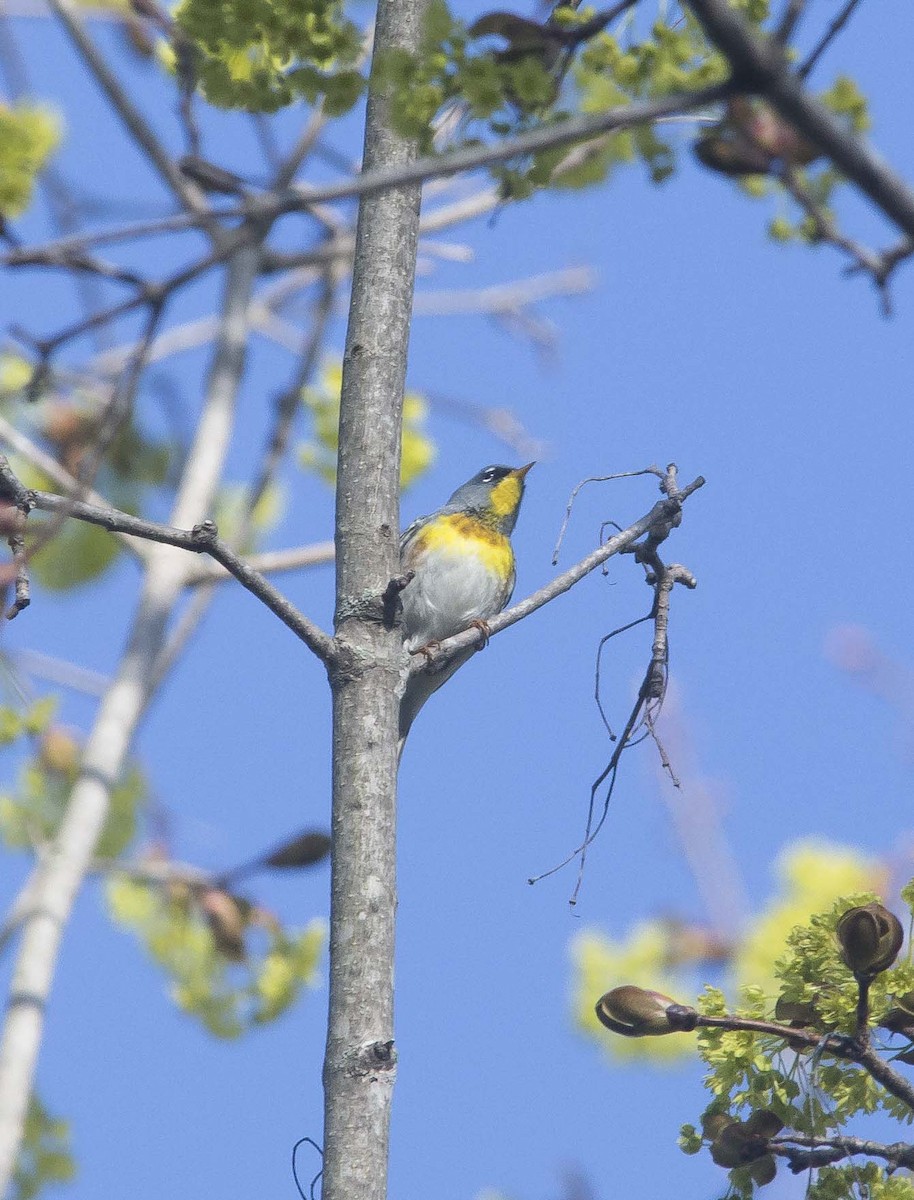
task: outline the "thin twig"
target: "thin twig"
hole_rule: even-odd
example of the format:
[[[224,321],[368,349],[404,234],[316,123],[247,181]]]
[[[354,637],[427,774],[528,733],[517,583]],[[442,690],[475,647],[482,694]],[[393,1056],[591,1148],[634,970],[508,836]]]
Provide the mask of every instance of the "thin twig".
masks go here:
[[[850,19],[860,0],[848,0],[844,7],[835,17],[819,42],[797,70],[797,74],[800,79],[805,81],[833,40]]]
[[[552,557],[552,566],[557,565],[561,547],[570,519],[575,500],[582,489],[589,483],[604,482],[624,478],[641,476],[647,474],[651,474],[663,479],[663,473],[660,468],[653,465],[645,469],[615,473],[610,475],[587,477],[576,485],[571,492]]]
[[[12,620],[30,604],[30,583],[23,531],[21,527],[14,532],[10,534],[7,540],[13,557],[13,565],[15,569],[15,589],[13,602],[5,614],[7,620]],[[22,514],[22,525],[26,514]]]
[[[760,37],[743,17],[724,0],[687,0],[709,40],[727,57],[732,73],[730,88],[764,96],[784,119],[801,135],[820,148],[849,179],[910,237],[914,237],[914,191],[867,143],[847,129],[846,125],[819,100],[804,88],[802,80],[791,72],[783,50],[776,42]]]
[[[805,9],[806,0],[788,0],[783,14],[774,33],[774,39],[783,46],[787,46],[795,31]]]
[[[669,652],[668,628],[670,597],[676,582],[693,589],[697,584],[690,571],[678,564],[665,565],[660,558],[658,548],[681,521],[681,507],[670,509],[665,520],[654,523],[643,542],[637,541],[624,547],[622,553],[632,553],[645,568],[648,582],[654,589],[654,599],[649,617],[654,627],[650,659],[632,709],[607,765],[591,786],[584,836],[580,844],[557,865],[527,881],[532,884],[552,875],[576,859],[579,864],[577,880],[570,899],[572,905],[576,904],[583,881],[588,849],[599,833],[607,817],[618,774],[622,754],[642,740],[636,736],[642,726],[657,744],[664,762],[666,757],[655,732],[654,722],[662,704],[666,689]],[[683,495],[678,486],[676,466],[670,463],[665,473],[654,467],[639,473],[661,474],[661,486],[670,501],[680,500]],[[608,637],[601,641],[597,661],[597,700],[604,723],[613,737],[599,697],[599,671],[600,655]],[[607,787],[600,816],[594,824],[597,793],[605,783]]]
[[[76,5],[70,0],[48,0],[49,4],[60,20],[86,66],[104,92],[130,134],[164,181],[187,210],[199,215],[206,212],[207,206],[203,194],[183,177],[156,134],[137,109],[96,45],[85,31]]]
[[[849,272],[862,271],[871,277],[879,292],[883,312],[886,317],[892,314],[890,280],[897,266],[914,253],[914,238],[905,238],[897,246],[881,252],[869,248],[841,232],[832,214],[816,200],[804,183],[801,175],[795,167],[786,165],[777,173],[781,183],[812,221],[816,236],[821,241],[833,245],[848,255],[851,260]]]
[[[150,521],[110,508],[102,508],[69,498],[38,491],[28,493],[36,509],[87,522],[114,532],[121,532],[162,544],[181,548],[190,552],[208,554],[265,604],[324,662],[330,662],[335,653],[333,639],[302,614],[263,576],[252,568],[219,537],[214,522],[205,521],[189,530],[182,529]]]

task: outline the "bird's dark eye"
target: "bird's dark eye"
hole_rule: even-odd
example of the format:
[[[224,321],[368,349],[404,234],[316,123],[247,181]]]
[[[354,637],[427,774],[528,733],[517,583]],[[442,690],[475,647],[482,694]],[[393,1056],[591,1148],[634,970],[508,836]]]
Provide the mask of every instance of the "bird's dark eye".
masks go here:
[[[496,472],[494,468],[490,468],[485,471],[482,478],[484,482],[492,482],[496,477]]]

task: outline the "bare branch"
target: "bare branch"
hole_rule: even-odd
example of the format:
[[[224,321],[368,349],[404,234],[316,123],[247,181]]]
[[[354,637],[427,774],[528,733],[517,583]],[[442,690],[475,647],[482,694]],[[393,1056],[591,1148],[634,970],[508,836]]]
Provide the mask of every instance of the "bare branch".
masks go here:
[[[334,656],[332,639],[304,616],[265,578],[250,566],[219,538],[215,524],[206,520],[188,530],[153,522],[110,508],[102,508],[73,499],[43,492],[29,492],[34,508],[99,526],[111,532],[118,532],[191,552],[208,554],[281,619],[322,661],[327,662]]]
[[[863,1156],[882,1159],[890,1164],[890,1170],[902,1168],[914,1169],[914,1145],[901,1142],[886,1144],[851,1136],[820,1137],[809,1137],[793,1134],[768,1140],[768,1149],[770,1153],[786,1159],[790,1170],[796,1174],[854,1156]]]
[[[196,214],[205,213],[207,206],[201,192],[187,181],[165,150],[157,136],[133,103],[96,46],[84,29],[77,7],[71,0],[48,0],[49,5],[60,19],[83,61],[102,89],[134,140],[155,168],[163,180],[187,210]]]
[[[316,188],[294,188],[278,196],[264,195],[251,198],[249,212],[255,216],[271,217],[308,208],[315,203],[380,193],[393,188],[456,174],[592,137],[610,130],[628,129],[674,114],[692,111],[719,102],[732,93],[733,85],[728,83],[656,100],[633,103],[603,113],[574,118],[552,125],[544,126],[490,145],[468,147],[438,156],[432,155],[392,168],[366,169],[355,178]]]
[[[263,575],[280,574],[332,563],[335,555],[335,547],[333,541],[324,541],[303,546],[249,555],[243,560],[247,566]],[[195,587],[219,583],[232,577],[230,572],[217,564],[187,573],[186,587]]]
[[[806,90],[798,77],[791,72],[782,48],[773,41],[757,36],[743,17],[724,0],[687,0],[709,38],[727,58],[732,70],[731,86],[737,90],[763,95],[798,132],[816,145],[893,221],[910,237],[914,237],[914,192],[866,143],[845,128],[832,112]]]
[[[454,414],[460,420],[481,427],[514,451],[525,460],[538,459],[546,452],[547,444],[533,437],[510,408],[483,406],[467,400],[433,391],[427,394],[429,401],[436,409]]]
[[[127,241],[160,236],[171,233],[194,232],[211,220],[239,214],[213,210],[211,214],[202,215],[184,212],[150,220],[123,223],[94,230],[88,229],[30,247],[29,253],[51,258],[84,251],[90,245],[112,244]],[[1,257],[0,261],[10,265],[15,265],[9,254]]]
[[[883,312],[887,316],[891,315],[891,297],[889,286],[891,278],[898,265],[914,253],[914,238],[905,238],[897,246],[882,252],[872,250],[841,232],[830,212],[817,202],[806,187],[799,172],[794,167],[786,166],[778,173],[781,182],[790,195],[795,199],[811,220],[818,239],[840,249],[849,256],[852,264],[848,271],[862,271],[871,276],[879,291]]]
[[[416,292],[415,308],[417,314],[442,316],[466,313],[501,315],[518,313],[529,305],[559,296],[580,295],[592,290],[597,279],[592,268],[582,267],[541,273],[524,279],[477,289]]]

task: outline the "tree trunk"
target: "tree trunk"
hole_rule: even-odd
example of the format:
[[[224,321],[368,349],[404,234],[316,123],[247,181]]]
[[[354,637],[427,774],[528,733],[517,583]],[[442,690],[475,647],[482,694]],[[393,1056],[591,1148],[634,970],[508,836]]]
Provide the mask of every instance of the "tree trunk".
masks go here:
[[[329,1022],[325,1063],[324,1200],[381,1200],[386,1194],[390,1106],[395,1072],[393,1033],[393,971],[396,894],[395,824],[399,695],[404,658],[400,633],[386,617],[383,595],[399,569],[399,473],[402,404],[413,293],[420,196],[418,183],[361,198],[351,300],[343,369],[336,516],[337,573],[336,624],[340,660],[330,674],[333,693],[333,783]],[[375,92],[368,101],[363,170],[392,167],[413,161],[417,147],[391,130],[387,103]],[[379,0],[374,60],[389,47],[418,48],[422,0]]]

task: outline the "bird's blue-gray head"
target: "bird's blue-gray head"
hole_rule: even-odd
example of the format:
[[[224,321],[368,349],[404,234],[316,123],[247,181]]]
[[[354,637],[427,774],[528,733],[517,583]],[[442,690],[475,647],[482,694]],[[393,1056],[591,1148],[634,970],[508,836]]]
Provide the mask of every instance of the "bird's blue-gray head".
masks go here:
[[[526,475],[535,463],[530,462],[519,469],[501,465],[486,466],[452,494],[446,507],[451,512],[465,511],[470,512],[508,535],[514,530],[523,496]]]

